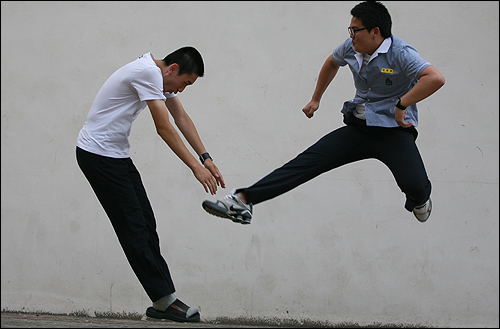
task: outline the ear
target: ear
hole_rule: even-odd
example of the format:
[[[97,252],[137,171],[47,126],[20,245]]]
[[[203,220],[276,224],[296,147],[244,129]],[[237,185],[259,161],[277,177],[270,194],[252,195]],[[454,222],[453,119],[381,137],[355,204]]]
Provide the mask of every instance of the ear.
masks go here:
[[[376,27],[372,29],[374,38],[377,38],[380,34],[381,36],[381,32],[379,27]]]
[[[177,73],[179,69],[179,65],[176,63],[171,64],[168,68],[168,71],[167,71],[169,75],[173,75],[176,71]]]

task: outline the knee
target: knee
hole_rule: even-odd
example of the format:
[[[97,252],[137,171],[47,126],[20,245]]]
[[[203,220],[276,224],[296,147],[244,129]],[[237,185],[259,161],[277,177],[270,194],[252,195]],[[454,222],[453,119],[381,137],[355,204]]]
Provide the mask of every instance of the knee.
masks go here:
[[[426,202],[429,197],[431,192],[431,183],[429,180],[425,180],[427,181],[413,182],[409,183],[400,187],[404,193],[410,197],[414,200],[422,200],[422,202]]]

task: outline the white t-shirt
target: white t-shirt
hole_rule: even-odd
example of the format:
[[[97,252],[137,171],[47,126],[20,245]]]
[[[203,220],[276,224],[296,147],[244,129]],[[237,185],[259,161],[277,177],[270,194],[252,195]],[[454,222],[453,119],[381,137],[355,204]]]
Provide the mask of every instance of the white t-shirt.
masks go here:
[[[146,100],[164,99],[176,97],[175,93],[163,92],[163,78],[160,69],[153,60],[151,53],[146,53],[137,59],[115,71],[102,86],[96,97],[88,114],[87,119],[79,134],[77,141],[77,146],[85,151],[104,156],[115,158],[126,158],[130,157],[129,149],[130,145],[128,140],[133,122],[141,111],[147,106]]]

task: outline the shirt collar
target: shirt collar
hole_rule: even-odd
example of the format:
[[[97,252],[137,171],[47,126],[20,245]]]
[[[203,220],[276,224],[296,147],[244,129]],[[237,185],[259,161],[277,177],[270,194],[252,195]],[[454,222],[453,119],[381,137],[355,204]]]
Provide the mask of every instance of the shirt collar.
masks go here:
[[[384,40],[374,53],[371,56],[369,62],[378,56],[379,53],[387,53],[390,48],[392,44],[392,40],[390,37],[385,39]],[[363,61],[363,53],[355,52],[355,58],[357,59],[359,66],[359,68],[361,68]]]

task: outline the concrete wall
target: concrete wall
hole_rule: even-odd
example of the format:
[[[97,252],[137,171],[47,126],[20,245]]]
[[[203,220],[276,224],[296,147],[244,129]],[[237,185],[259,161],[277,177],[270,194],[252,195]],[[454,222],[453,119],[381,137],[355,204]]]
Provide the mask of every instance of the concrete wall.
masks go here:
[[[410,43],[447,78],[445,87],[419,104],[420,120],[418,144],[433,186],[433,215],[424,225],[403,209],[404,198],[387,167],[374,160],[361,161],[327,173],[282,196],[255,207],[253,224],[244,227],[206,214],[200,205],[203,200],[222,197],[234,187],[248,186],[299,153],[327,133],[342,125],[341,104],[355,95],[350,71],[344,67],[325,94],[319,112],[309,121],[301,111],[311,97],[320,68],[333,49],[348,37],[349,10],[359,2],[19,2],[1,1],[1,310],[99,314],[105,313],[142,314],[150,303],[124,257],[107,217],[75,161],[75,141],[97,91],[112,72],[150,50],[158,59],[185,44],[198,47],[206,62],[206,75],[179,95],[229,186],[214,197],[207,195],[191,173],[156,134],[149,110],[143,111],[134,124],[130,140],[133,160],[141,173],[157,218],[162,248],[176,284],[178,298],[201,309],[203,320],[225,317],[323,321],[330,323],[398,323],[437,326],[498,327],[499,323],[499,184],[499,120],[498,2],[385,2],[393,18],[393,33]]]

